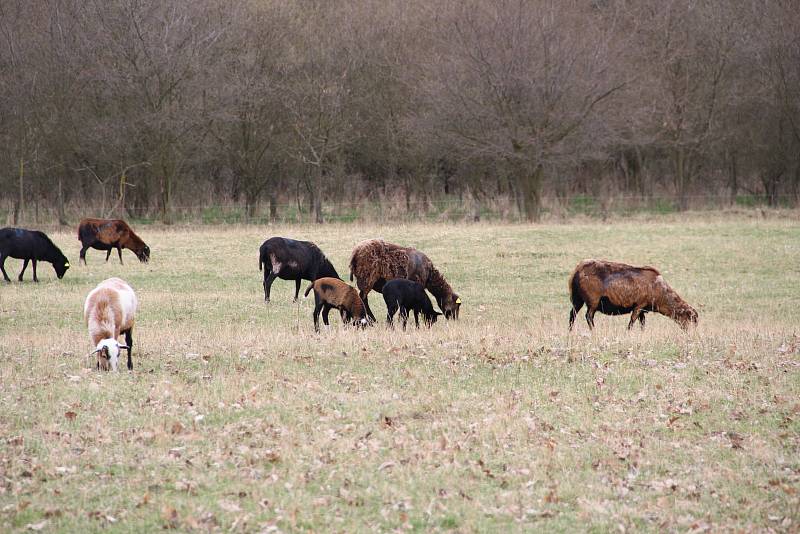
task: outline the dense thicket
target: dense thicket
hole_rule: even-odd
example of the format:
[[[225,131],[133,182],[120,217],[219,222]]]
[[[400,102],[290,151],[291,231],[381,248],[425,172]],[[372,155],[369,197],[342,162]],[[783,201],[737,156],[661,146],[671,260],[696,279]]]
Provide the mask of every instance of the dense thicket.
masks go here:
[[[757,195],[770,205],[796,204],[800,198],[800,11],[793,0],[722,2],[714,0],[354,0],[343,2],[312,0],[0,0],[0,216],[17,223],[35,219],[46,210],[66,223],[71,208],[96,215],[151,216],[169,222],[187,206],[238,205],[249,215],[278,216],[288,205],[322,222],[332,207],[355,201],[413,212],[440,199],[460,199],[479,218],[482,206],[501,206],[507,216],[536,220],[548,200],[585,195],[611,202],[616,198],[665,198],[682,210],[709,196],[735,202],[739,194]]]

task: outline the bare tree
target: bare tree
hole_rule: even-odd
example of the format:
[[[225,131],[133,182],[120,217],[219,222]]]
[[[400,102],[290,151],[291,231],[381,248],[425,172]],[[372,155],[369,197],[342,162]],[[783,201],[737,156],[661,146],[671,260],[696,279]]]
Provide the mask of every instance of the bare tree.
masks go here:
[[[130,143],[137,143],[139,152],[133,159],[147,161],[158,185],[161,217],[164,222],[172,221],[171,205],[175,184],[194,149],[198,147],[208,120],[203,97],[209,59],[215,59],[214,49],[223,31],[220,25],[222,10],[210,1],[142,2],[138,0],[123,0],[117,4],[96,4],[96,9],[92,12],[107,39],[96,52],[99,58],[96,82],[100,85],[102,95],[111,103],[107,107],[111,119],[100,126],[119,143],[119,155],[125,154]],[[116,131],[120,122],[126,127],[122,132]],[[125,163],[122,167],[131,163],[129,153]]]
[[[323,222],[322,201],[326,184],[337,167],[344,149],[355,140],[356,131],[351,84],[359,66],[354,51],[346,46],[347,40],[352,34],[352,21],[347,5],[308,2],[295,12],[295,34],[291,37],[293,52],[303,52],[295,57],[282,86],[283,102],[293,136],[287,152],[305,166],[303,179],[311,199],[312,212],[317,223]],[[315,35],[313,39],[307,39],[307,35]]]
[[[686,209],[691,185],[697,177],[704,159],[711,156],[716,144],[721,142],[725,132],[720,126],[720,119],[724,106],[729,104],[726,93],[735,33],[735,19],[714,1],[667,0],[651,2],[636,2],[629,5],[628,13],[640,18],[635,25],[644,29],[636,43],[639,53],[635,66],[641,73],[637,87],[641,94],[636,120],[638,133],[667,152],[671,162],[674,188],[680,209]]]
[[[514,177],[521,195],[525,218],[536,221],[540,216],[543,175],[546,168],[570,159],[579,158],[582,130],[593,115],[625,83],[613,76],[609,62],[612,51],[612,37],[608,29],[591,35],[584,29],[591,26],[591,14],[576,3],[523,0],[504,0],[496,3],[475,2],[451,4],[452,17],[443,21],[450,31],[442,38],[427,67],[426,88],[428,108],[420,120],[431,134],[444,137],[463,159],[490,158],[502,162]]]
[[[212,89],[216,96],[211,130],[218,143],[218,149],[226,155],[225,160],[230,167],[235,182],[234,189],[243,189],[248,217],[252,217],[259,198],[266,192],[270,200],[270,215],[273,220],[277,215],[277,186],[287,139],[287,122],[281,99],[280,82],[284,75],[284,65],[286,61],[287,13],[282,3],[252,2],[238,4],[233,14],[238,30],[225,36],[224,49],[235,51],[227,61],[223,61],[219,73],[219,79]]]

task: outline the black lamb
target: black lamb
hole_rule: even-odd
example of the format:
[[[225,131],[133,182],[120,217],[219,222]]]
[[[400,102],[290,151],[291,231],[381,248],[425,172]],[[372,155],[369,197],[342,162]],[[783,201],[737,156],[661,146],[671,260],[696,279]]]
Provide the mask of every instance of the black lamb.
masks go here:
[[[393,317],[399,308],[403,329],[405,330],[409,312],[413,310],[416,327],[419,328],[419,314],[422,313],[425,324],[429,327],[436,322],[437,318],[441,313],[435,311],[422,285],[414,281],[399,278],[388,281],[384,286],[382,292],[387,308],[387,323],[393,327]]]

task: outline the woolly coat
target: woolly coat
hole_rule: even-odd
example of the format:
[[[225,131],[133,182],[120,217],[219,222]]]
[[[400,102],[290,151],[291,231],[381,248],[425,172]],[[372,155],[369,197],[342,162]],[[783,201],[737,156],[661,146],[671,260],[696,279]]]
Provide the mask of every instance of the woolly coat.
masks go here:
[[[418,282],[434,295],[439,306],[448,318],[457,318],[461,302],[459,297],[426,255],[413,247],[404,247],[377,239],[363,241],[354,248],[350,261],[350,280],[355,279],[366,305],[366,295],[372,290],[381,292],[385,283],[393,279],[402,278]]]

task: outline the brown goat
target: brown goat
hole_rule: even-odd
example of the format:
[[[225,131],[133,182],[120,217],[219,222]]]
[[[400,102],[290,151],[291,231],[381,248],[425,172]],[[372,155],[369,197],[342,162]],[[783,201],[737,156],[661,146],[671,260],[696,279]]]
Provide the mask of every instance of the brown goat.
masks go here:
[[[313,288],[315,295],[315,308],[313,314],[315,331],[319,332],[319,315],[321,310],[325,326],[329,326],[328,313],[332,307],[340,310],[344,324],[352,323],[363,327],[367,324],[364,305],[355,288],[336,278],[324,277],[318,279],[311,284],[303,294],[307,297]]]
[[[377,239],[363,241],[354,248],[350,261],[350,280],[355,279],[360,292],[360,296],[371,320],[376,321],[368,303],[368,294],[372,289],[381,293],[385,283],[392,279],[401,278],[418,282],[435,297],[438,305],[447,319],[458,319],[461,300],[451,287],[425,254],[411,247],[404,247]]]
[[[85,255],[88,248],[107,251],[106,261],[108,261],[112,250],[116,247],[121,265],[123,262],[121,252],[123,248],[131,249],[142,263],[148,262],[150,257],[150,249],[133,231],[125,221],[116,219],[107,219],[85,218],[80,221],[78,231],[78,238],[81,242],[80,260],[86,265]]]
[[[569,322],[569,327],[571,331],[576,315],[583,305],[587,305],[586,319],[590,329],[594,327],[594,315],[596,311],[609,315],[618,315],[631,313],[628,329],[638,320],[644,329],[645,313],[651,311],[670,317],[685,329],[691,323],[696,324],[698,319],[697,311],[684,301],[665,281],[657,269],[648,266],[636,267],[625,264],[599,260],[588,259],[579,263],[569,278],[569,288],[572,304]]]

